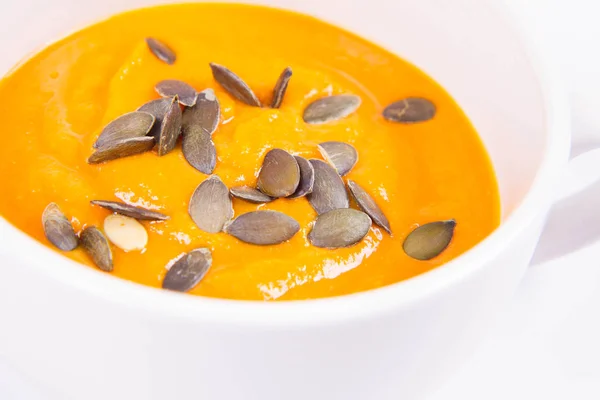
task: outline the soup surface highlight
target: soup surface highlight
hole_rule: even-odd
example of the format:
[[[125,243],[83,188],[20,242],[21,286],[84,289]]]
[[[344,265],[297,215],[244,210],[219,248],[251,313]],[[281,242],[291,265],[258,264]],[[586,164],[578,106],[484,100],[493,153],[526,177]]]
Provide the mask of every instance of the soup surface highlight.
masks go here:
[[[304,299],[341,295],[381,287],[424,273],[462,254],[490,234],[499,223],[499,196],[493,170],[480,139],[462,110],[440,86],[413,65],[362,38],[313,18],[280,10],[252,6],[217,4],[188,4],[156,7],[124,13],[86,28],[46,48],[16,68],[0,82],[0,105],[4,112],[3,144],[0,148],[1,183],[0,212],[9,222],[49,247],[40,218],[48,203],[57,203],[79,235],[86,226],[102,227],[110,211],[89,203],[93,200],[119,201],[158,211],[171,217],[165,221],[141,221],[148,234],[146,247],[125,252],[112,243],[115,276],[160,288],[168,268],[181,254],[207,247],[212,254],[212,266],[190,294],[232,299],[281,300]],[[312,246],[308,237],[317,215],[306,197],[256,204],[233,198],[234,216],[257,210],[277,210],[299,222],[300,231],[283,244],[267,246],[249,245],[226,233],[208,233],[198,228],[187,211],[195,188],[208,177],[188,164],[178,143],[175,149],[161,158],[153,151],[94,165],[86,162],[103,127],[114,119],[159,96],[153,87],[164,79],[177,79],[189,83],[197,92],[212,87],[221,106],[220,123],[212,137],[218,154],[214,172],[228,188],[241,185],[256,187],[259,170],[268,151],[277,147],[298,156],[324,160],[317,147],[322,142],[338,141],[350,144],[358,151],[358,162],[343,179],[355,181],[375,200],[391,224],[392,236],[374,223],[363,240],[347,248],[329,249]],[[249,106],[234,98],[214,80],[209,63],[225,65],[245,80],[263,105],[270,105],[273,88],[282,70],[289,66],[294,71],[279,109]],[[419,224],[454,219],[457,224],[450,244],[439,256],[423,261],[409,257],[402,248],[406,238]],[[347,93],[361,97],[361,106],[349,116],[323,124],[307,124],[303,119],[304,108],[321,97]],[[405,97],[424,97],[436,105],[436,117],[426,122],[407,124],[389,122],[381,115],[386,106]],[[173,65],[160,60],[148,49],[146,37],[158,38],[176,53]],[[97,268],[81,247],[62,254],[92,268]]]

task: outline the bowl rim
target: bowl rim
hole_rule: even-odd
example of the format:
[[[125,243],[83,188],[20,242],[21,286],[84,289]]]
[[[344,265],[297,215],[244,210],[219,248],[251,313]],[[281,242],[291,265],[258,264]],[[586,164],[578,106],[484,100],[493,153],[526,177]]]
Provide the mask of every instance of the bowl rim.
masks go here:
[[[566,164],[570,148],[570,118],[567,97],[557,73],[541,50],[532,44],[506,5],[495,5],[495,12],[505,19],[508,28],[513,30],[536,74],[544,108],[545,127],[547,140],[544,154],[533,183],[521,203],[505,221],[486,238],[469,250],[456,258],[432,270],[406,280],[375,289],[341,296],[317,299],[270,302],[221,299],[170,292],[129,281],[89,268],[82,268],[80,264],[62,255],[27,235],[0,216],[0,226],[12,237],[17,248],[25,247],[32,250],[19,254],[23,261],[47,277],[78,291],[79,295],[92,296],[118,307],[125,307],[150,317],[164,317],[235,326],[248,326],[277,328],[297,326],[328,325],[380,316],[409,307],[465,279],[490,263],[520,233],[552,202],[553,182]],[[52,268],[46,268],[41,265],[52,264]]]

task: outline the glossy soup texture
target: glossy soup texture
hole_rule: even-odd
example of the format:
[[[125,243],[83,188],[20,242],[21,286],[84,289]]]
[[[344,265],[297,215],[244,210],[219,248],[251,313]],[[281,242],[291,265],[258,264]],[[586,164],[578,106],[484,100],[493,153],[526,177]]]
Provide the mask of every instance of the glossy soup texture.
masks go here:
[[[0,164],[2,189],[0,212],[9,222],[48,246],[40,219],[46,204],[55,201],[72,221],[77,232],[87,225],[101,226],[109,211],[90,205],[90,199],[118,200],[164,212],[172,218],[165,222],[143,222],[150,235],[146,250],[125,253],[113,245],[115,276],[159,288],[169,263],[177,256],[198,247],[209,247],[214,255],[210,272],[190,294],[234,299],[305,299],[347,294],[388,285],[421,274],[451,260],[481,241],[499,224],[499,198],[493,170],[479,137],[457,104],[439,85],[410,63],[357,36],[307,16],[272,9],[239,5],[191,4],[142,9],[122,14],[88,27],[42,50],[10,73],[0,84],[0,107],[4,110]],[[374,225],[364,240],[350,248],[327,250],[308,245],[307,235],[316,215],[306,198],[295,200],[280,199],[261,206],[234,199],[235,215],[259,209],[281,211],[299,221],[302,230],[285,244],[264,247],[245,244],[225,233],[211,234],[200,231],[186,211],[192,192],[207,177],[187,164],[179,147],[160,159],[153,152],[96,165],[85,163],[104,124],[156,97],[155,83],[170,78],[185,80],[198,91],[213,87],[222,107],[221,123],[213,137],[218,155],[216,171],[228,187],[245,184],[254,186],[264,153],[275,147],[309,158],[321,158],[316,144],[333,140],[351,143],[359,152],[359,161],[346,178],[355,180],[373,196],[390,221],[393,237]],[[214,81],[209,66],[210,61],[227,66],[243,78],[266,105],[270,102],[272,89],[281,71],[289,65],[294,73],[281,109],[253,108],[236,101]],[[455,236],[446,251],[430,261],[416,261],[402,252],[403,239],[419,224],[452,218],[457,221]],[[301,117],[305,107],[319,97],[342,93],[358,94],[363,100],[359,110],[343,120],[321,125],[307,125]],[[387,104],[408,96],[422,96],[435,102],[438,114],[429,122],[411,125],[387,123],[380,114]],[[166,65],[151,54],[144,39],[149,36],[159,38],[173,48],[178,58],[174,65]],[[95,269],[86,254],[80,248],[64,255]]]

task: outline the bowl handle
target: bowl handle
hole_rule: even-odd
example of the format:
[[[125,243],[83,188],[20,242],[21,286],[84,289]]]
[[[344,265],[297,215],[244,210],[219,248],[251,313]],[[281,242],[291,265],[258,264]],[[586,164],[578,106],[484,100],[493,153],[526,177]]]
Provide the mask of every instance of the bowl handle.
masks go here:
[[[555,259],[576,251],[600,240],[600,146],[593,141],[589,141],[589,131],[583,136],[578,129],[574,129],[571,153],[571,159],[557,183],[556,188],[556,202],[552,207],[532,261],[534,265]],[[595,130],[597,140],[600,141],[600,125]]]
[[[557,191],[555,200],[557,204],[555,206],[572,197],[586,196],[591,189],[600,181],[600,148],[592,148],[573,157],[568,164],[559,180],[557,187]],[[600,212],[600,199],[597,203],[597,211]],[[574,142],[572,149],[572,156],[576,147]]]

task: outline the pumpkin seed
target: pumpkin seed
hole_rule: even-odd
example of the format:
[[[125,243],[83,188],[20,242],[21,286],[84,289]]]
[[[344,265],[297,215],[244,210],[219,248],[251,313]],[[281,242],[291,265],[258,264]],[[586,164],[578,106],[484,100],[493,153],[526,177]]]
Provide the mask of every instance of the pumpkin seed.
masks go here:
[[[178,97],[176,94],[171,101],[170,109],[168,110],[163,119],[161,124],[158,145],[158,156],[164,156],[175,148],[177,141],[181,132],[182,122],[182,113],[179,105],[177,102]]]
[[[354,95],[333,95],[319,99],[311,103],[304,111],[303,118],[306,123],[313,124],[322,124],[341,119],[347,117],[358,109],[361,103],[361,97]]]
[[[171,108],[172,98],[161,98],[159,99],[152,100],[139,107],[137,111],[149,113],[155,117],[155,121],[148,135],[154,137],[156,142],[158,143],[160,135],[160,130],[164,116]]]
[[[226,225],[224,231],[244,242],[257,245],[273,245],[282,243],[290,239],[299,231],[300,227],[299,223],[292,218],[280,212],[268,210],[260,210],[240,215],[230,223]]]
[[[424,98],[414,97],[410,97],[395,102],[386,107],[383,112],[384,118],[389,121],[409,124],[427,121],[433,118],[436,113],[436,107],[432,102]]]
[[[99,148],[110,144],[114,142],[126,139],[146,136],[148,134],[155,123],[155,117],[151,114],[146,112],[134,111],[123,115],[112,121],[104,127],[100,135],[92,147]]]
[[[190,108],[186,109],[183,115],[182,126],[183,139],[182,148],[184,156],[189,164],[201,172],[207,174],[212,174],[216,165],[216,149],[212,140],[211,136],[217,128],[219,122],[220,112],[220,105],[212,89],[207,89],[198,94],[196,105]]]
[[[286,67],[283,71],[279,77],[273,91],[273,96],[271,104],[271,108],[277,109],[281,106],[282,102],[292,75],[292,71],[291,67]]]
[[[50,242],[59,249],[65,251],[70,251],[75,249],[78,245],[78,238],[71,223],[62,212],[57,204],[51,202],[44,210],[42,216],[42,222],[45,235]]]
[[[361,187],[354,181],[349,180],[347,182],[350,192],[359,206],[374,222],[376,224],[381,227],[390,234],[392,234],[390,224],[387,218],[371,196]]]
[[[159,212],[154,211],[120,202],[99,200],[92,200],[90,203],[104,208],[115,213],[134,218],[138,220],[159,220],[161,221],[170,219],[168,218],[170,217]]]
[[[94,226],[89,226],[82,231],[81,236],[81,243],[82,247],[90,257],[97,267],[104,271],[109,272],[113,271],[113,258],[109,243],[103,233]]]
[[[257,107],[261,107],[261,103],[260,101],[248,85],[238,76],[226,67],[214,63],[210,63],[211,70],[214,78],[230,95],[248,105]]]
[[[138,137],[119,140],[111,142],[106,145],[99,148],[88,158],[87,162],[90,164],[97,164],[116,159],[130,156],[142,153],[150,150],[154,147],[155,142],[153,137],[144,136],[142,137]]]
[[[257,185],[258,189],[267,195],[275,198],[286,197],[294,193],[298,186],[300,179],[300,170],[297,161],[292,155],[285,151],[280,149],[272,149],[266,154],[260,171],[258,177]]]
[[[174,51],[164,43],[152,37],[146,38],[146,42],[151,52],[160,60],[170,65],[174,64],[176,60],[176,55]]]
[[[142,250],[146,247],[148,240],[148,235],[145,227],[135,219],[125,216],[117,214],[111,214],[104,219],[104,230],[108,238],[112,243],[126,252],[138,250]]]
[[[199,171],[205,174],[210,174],[214,171],[216,164],[216,149],[210,134],[203,129],[196,129],[192,131],[187,131],[183,138],[182,147],[183,155],[190,165]]]
[[[318,148],[323,157],[333,166],[341,176],[345,175],[354,167],[358,160],[358,154],[356,150],[352,145],[341,142],[332,141],[319,144]]]
[[[230,193],[235,197],[252,203],[259,204],[268,203],[274,200],[274,199],[270,197],[256,189],[248,186],[238,186],[230,188]]]
[[[362,240],[368,233],[372,222],[369,216],[361,211],[347,208],[345,209],[336,209],[320,215],[317,218],[313,228],[307,237],[313,246],[332,249],[352,246]]]
[[[207,89],[197,94],[197,100],[195,105],[185,110],[183,114],[182,125],[182,131],[184,135],[201,129],[211,135],[215,132],[219,124],[220,112],[220,104],[212,89]]]
[[[403,249],[407,255],[418,260],[426,261],[431,259],[442,253],[448,246],[452,239],[456,225],[456,221],[452,219],[451,220],[432,222],[418,227],[407,236],[403,244]]]
[[[171,267],[166,274],[163,281],[162,288],[182,292],[186,292],[194,288],[204,277],[208,271],[212,263],[212,256],[210,250],[206,248],[199,248],[181,256]]]
[[[313,190],[307,197],[317,214],[323,214],[334,209],[349,208],[349,203],[348,195],[343,181],[340,176],[334,168],[325,162],[320,160],[313,159],[309,160],[313,167],[315,176]]]
[[[182,81],[173,79],[169,79],[158,82],[155,87],[156,92],[163,97],[171,97],[178,96],[179,103],[187,107],[190,107],[196,104],[196,92],[194,88],[188,84]]]
[[[309,161],[302,157],[298,156],[294,156],[299,167],[300,171],[300,181],[296,191],[291,195],[287,198],[293,199],[302,197],[312,192],[315,179],[315,174],[314,169],[312,165]]]
[[[196,189],[191,198],[189,206],[189,214],[200,229],[209,233],[217,233],[221,231],[226,222],[230,220],[233,216],[233,209],[229,191],[225,185],[218,176],[213,175],[201,183]]]

